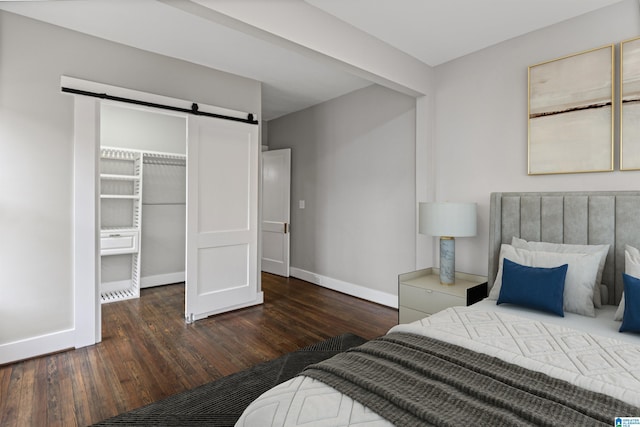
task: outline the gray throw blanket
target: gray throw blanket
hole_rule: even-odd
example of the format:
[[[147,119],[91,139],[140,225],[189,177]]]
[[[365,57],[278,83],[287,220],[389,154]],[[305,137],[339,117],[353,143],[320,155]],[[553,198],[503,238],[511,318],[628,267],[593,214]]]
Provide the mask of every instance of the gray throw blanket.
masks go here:
[[[307,368],[300,374],[322,381],[369,408],[396,425],[413,427],[423,425],[450,426],[470,425],[481,426],[613,426],[615,417],[640,416],[640,409],[608,396],[583,389],[561,380],[505,362],[499,359],[431,338],[403,333],[391,333]]]

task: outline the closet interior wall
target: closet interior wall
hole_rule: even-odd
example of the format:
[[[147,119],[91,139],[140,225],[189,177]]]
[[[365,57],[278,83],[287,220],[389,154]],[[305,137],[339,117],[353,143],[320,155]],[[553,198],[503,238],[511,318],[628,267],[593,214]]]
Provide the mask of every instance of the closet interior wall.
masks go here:
[[[141,253],[141,288],[185,281],[186,189],[186,161],[183,157],[143,153],[143,182],[141,243],[144,248]]]

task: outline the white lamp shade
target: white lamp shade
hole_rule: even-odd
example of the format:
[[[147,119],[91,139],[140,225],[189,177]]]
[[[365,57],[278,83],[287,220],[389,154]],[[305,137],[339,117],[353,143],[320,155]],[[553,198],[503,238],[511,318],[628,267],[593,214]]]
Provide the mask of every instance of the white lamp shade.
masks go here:
[[[419,203],[419,233],[434,236],[461,237],[475,236],[477,231],[477,203],[428,202],[430,203]]]

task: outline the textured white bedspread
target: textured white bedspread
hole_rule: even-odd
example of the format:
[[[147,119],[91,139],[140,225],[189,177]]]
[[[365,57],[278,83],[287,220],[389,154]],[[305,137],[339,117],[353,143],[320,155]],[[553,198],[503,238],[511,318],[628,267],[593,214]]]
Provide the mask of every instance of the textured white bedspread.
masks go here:
[[[476,307],[454,307],[415,322],[396,326],[389,332],[406,332],[432,337],[500,358],[508,362],[553,376],[590,390],[607,394],[636,406],[640,406],[640,345],[606,336],[596,335],[583,330],[573,329],[562,325],[519,316],[503,310],[487,310]],[[390,425],[386,420],[325,384],[306,377],[297,377],[274,388],[265,393],[248,407],[236,425],[248,427],[313,425],[318,427],[327,426],[385,426]]]

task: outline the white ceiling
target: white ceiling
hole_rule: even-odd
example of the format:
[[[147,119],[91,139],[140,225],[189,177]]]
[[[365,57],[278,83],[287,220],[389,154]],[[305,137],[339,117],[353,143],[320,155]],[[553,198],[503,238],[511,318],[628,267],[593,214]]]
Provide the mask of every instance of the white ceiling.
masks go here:
[[[268,120],[302,109],[369,85],[369,81],[353,75],[335,65],[305,56],[259,38],[202,18],[156,0],[57,0],[53,1],[0,1],[0,8],[19,14],[134,47],[174,57],[261,81],[263,85],[263,119]],[[328,0],[292,0],[304,1],[377,38],[431,66],[435,66],[503,41],[621,1],[616,0]],[[232,0],[237,1],[286,1],[282,0]]]
[[[419,59],[428,65],[435,66],[500,42],[574,17],[616,3],[621,0],[388,0],[382,1],[360,0],[304,0],[317,7]]]

